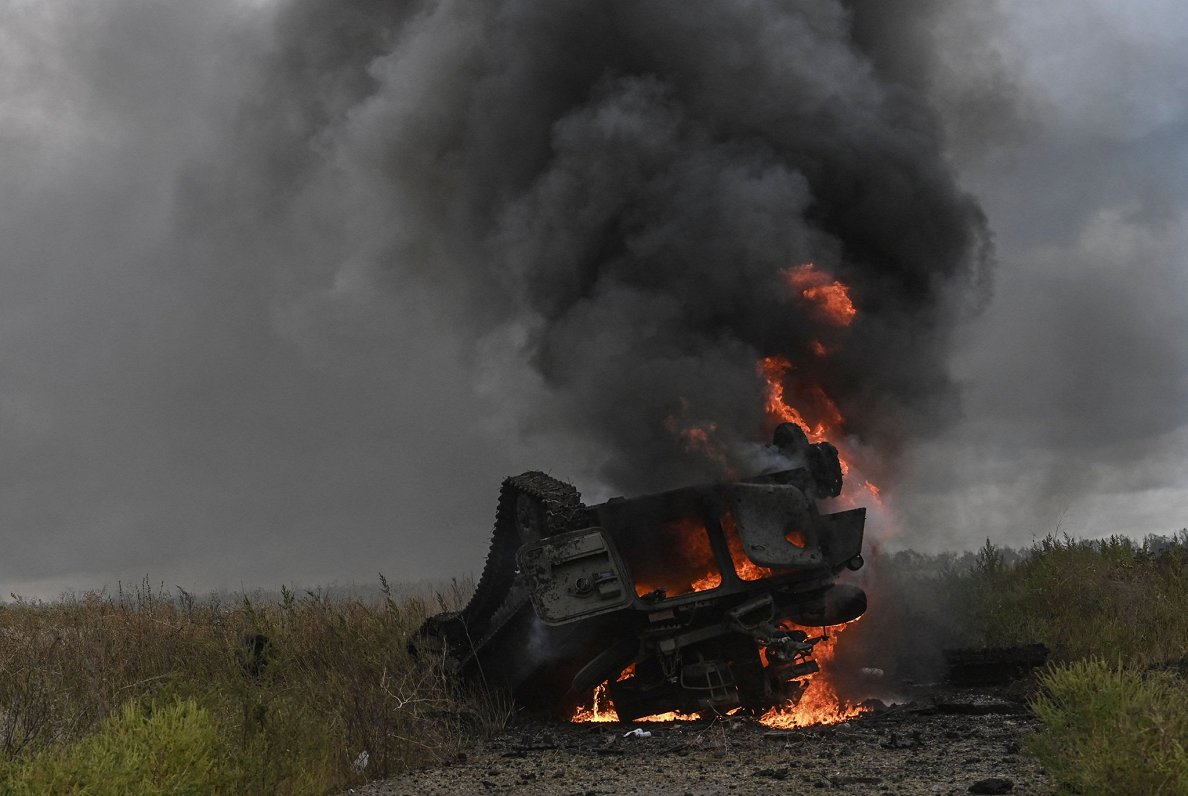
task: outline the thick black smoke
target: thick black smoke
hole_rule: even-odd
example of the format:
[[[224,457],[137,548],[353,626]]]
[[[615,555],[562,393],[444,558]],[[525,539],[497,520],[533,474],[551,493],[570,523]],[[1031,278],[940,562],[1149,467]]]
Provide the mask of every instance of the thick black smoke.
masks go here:
[[[487,357],[514,347],[543,381],[535,399],[517,408],[527,434],[560,428],[580,439],[610,485],[635,491],[710,472],[711,459],[689,454],[674,428],[713,425],[712,442],[733,453],[763,436],[763,385],[754,367],[761,357],[779,354],[793,363],[789,402],[809,401],[796,391],[816,383],[837,403],[855,440],[889,454],[904,436],[935,427],[954,413],[953,391],[945,363],[952,318],[985,283],[989,236],[979,206],[957,186],[944,154],[941,126],[925,97],[928,65],[890,56],[917,51],[932,7],[899,10],[892,26],[873,5],[830,2],[505,2],[301,3],[282,18],[271,97],[249,120],[279,179],[300,185],[328,161],[362,197],[358,221],[387,289],[428,282]],[[859,314],[848,329],[829,324],[788,286],[780,270],[808,262],[848,285]],[[493,390],[515,391],[495,371]],[[824,359],[812,351],[817,342],[832,352]]]
[[[1017,544],[1058,527],[1075,534],[1174,532],[1188,515],[1188,332],[1184,180],[1188,30],[1174,1],[1053,0],[755,3],[400,2],[396,0],[42,0],[0,7],[0,527],[0,590],[40,594],[150,576],[187,587],[370,578],[377,568],[396,580],[467,572],[480,566],[498,481],[507,474],[540,467],[591,492],[633,492],[716,468],[669,431],[715,421],[715,438],[733,456],[764,437],[754,359],[778,351],[796,363],[789,390],[819,380],[847,413],[851,448],[901,456],[890,474],[866,473],[894,491],[907,545],[975,547],[987,537]],[[777,270],[807,261],[851,284],[860,315],[849,330],[827,325],[781,283]],[[948,160],[988,214],[998,264],[986,313],[985,227],[948,172]],[[806,350],[815,335],[834,352],[824,361]]]

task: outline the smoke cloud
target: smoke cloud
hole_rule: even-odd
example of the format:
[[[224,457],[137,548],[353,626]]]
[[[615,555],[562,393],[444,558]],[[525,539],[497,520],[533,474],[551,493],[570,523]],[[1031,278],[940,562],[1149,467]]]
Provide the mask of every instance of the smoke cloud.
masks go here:
[[[721,467],[673,430],[712,426],[713,443],[738,460],[765,434],[757,359],[781,354],[793,364],[788,396],[812,406],[819,386],[844,413],[850,442],[902,511],[904,544],[962,545],[982,534],[1021,539],[1068,509],[1125,505],[1153,531],[1173,520],[1143,495],[1188,508],[1175,486],[1185,425],[1182,283],[1183,192],[1167,165],[1183,158],[1182,26],[1116,19],[1104,2],[1085,12],[987,4],[835,2],[391,2],[372,0],[13,2],[0,5],[0,175],[0,522],[6,544],[0,574],[7,588],[49,591],[149,575],[193,587],[344,578],[444,576],[479,566],[501,476],[541,467],[599,498],[716,476]],[[858,313],[849,327],[830,323],[790,288],[780,270],[808,263],[847,285]],[[990,291],[990,229],[999,265]],[[1071,16],[1079,36],[1057,29]]]
[[[714,475],[711,459],[688,455],[672,425],[708,425],[728,450],[763,436],[763,397],[755,363],[763,356],[784,355],[794,364],[795,390],[821,388],[839,405],[857,439],[885,451],[953,414],[945,359],[953,313],[986,279],[988,232],[977,204],[959,188],[943,153],[942,127],[910,66],[871,57],[868,51],[906,46],[915,32],[908,21],[887,32],[837,3],[573,3],[560,7],[520,1],[470,5],[442,1],[393,24],[388,48],[334,48],[346,61],[287,71],[281,102],[310,97],[300,129],[353,188],[364,187],[375,272],[361,278],[419,279],[457,314],[479,348],[503,340],[532,370],[542,394],[515,408],[526,434],[556,431],[583,441],[576,451],[612,489],[641,491]],[[851,328],[830,329],[788,287],[780,270],[809,261],[849,286],[859,313]],[[327,109],[316,88],[328,75],[358,75],[338,97],[345,108]],[[492,373],[490,388],[503,393],[507,379]],[[282,49],[279,63],[290,66],[295,54]],[[836,351],[823,359],[813,344]]]
[[[1188,196],[1180,176],[1186,152],[1185,55],[1188,27],[1175,20],[1172,5],[1156,0],[1125,11],[1100,2],[1057,10],[1010,2],[992,26],[952,15],[944,24],[938,58],[949,65],[946,107],[957,107],[963,84],[1011,85],[1017,100],[1012,124],[987,126],[1001,137],[961,147],[967,184],[981,198],[995,233],[998,267],[994,300],[985,313],[962,327],[952,361],[956,377],[963,385],[963,419],[943,436],[916,444],[904,465],[903,517],[915,543],[952,548],[957,540],[1023,543],[1052,532],[1079,536],[1169,534],[1188,525],[1188,347],[1188,320],[1185,224]],[[957,66],[973,52],[990,72]]]

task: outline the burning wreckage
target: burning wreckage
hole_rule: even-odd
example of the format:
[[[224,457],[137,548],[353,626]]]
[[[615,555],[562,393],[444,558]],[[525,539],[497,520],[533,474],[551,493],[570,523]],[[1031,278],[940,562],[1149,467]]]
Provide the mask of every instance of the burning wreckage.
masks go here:
[[[834,582],[841,570],[861,568],[865,508],[822,514],[815,503],[841,494],[842,473],[836,448],[826,442],[811,444],[798,424],[785,423],[775,430],[774,445],[793,466],[735,482],[710,484],[585,507],[574,487],[536,471],[503,481],[490,551],[473,598],[462,611],[430,617],[417,635],[419,649],[444,656],[448,669],[472,681],[509,692],[524,707],[567,717],[598,688],[609,696],[620,721],[670,713],[708,715],[741,708],[754,716],[800,699],[808,676],[818,671],[813,649],[825,636],[806,629],[841,625],[864,614],[867,599],[861,588]]]

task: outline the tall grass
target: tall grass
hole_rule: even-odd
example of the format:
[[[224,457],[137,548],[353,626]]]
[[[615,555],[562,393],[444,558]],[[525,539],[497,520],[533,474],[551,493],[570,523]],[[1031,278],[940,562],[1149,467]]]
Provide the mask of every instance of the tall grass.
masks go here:
[[[69,597],[49,604],[20,601],[0,606],[0,767],[14,782],[37,773],[70,777],[77,754],[101,762],[105,735],[114,732],[112,722],[155,704],[167,719],[177,705],[188,706],[174,726],[202,735],[203,721],[218,730],[220,756],[232,762],[230,771],[218,766],[209,785],[230,781],[229,793],[321,794],[453,754],[466,737],[499,717],[484,711],[485,702],[460,692],[443,674],[441,662],[410,657],[407,643],[427,612],[419,600],[395,601],[386,585],[380,600],[332,599],[313,591],[299,596],[285,589],[278,600],[196,600],[182,591],[176,597],[145,582],[130,591]]]
[[[13,796],[38,796],[75,793],[96,796],[124,796],[128,794],[215,795],[234,793],[240,785],[234,753],[208,711],[191,699],[163,706],[153,703],[139,704],[131,702],[79,742],[61,749],[46,749],[10,769],[4,792]]]
[[[1086,794],[1188,794],[1188,691],[1182,679],[1166,671],[1142,672],[1125,666],[1093,660],[1072,663],[1053,669],[1042,678],[1042,689],[1032,706],[1043,727],[1029,742],[1029,749],[1043,762],[1054,782],[1072,792]]]
[[[962,640],[974,644],[999,645],[1040,641],[1050,645],[1057,660],[1070,661],[1095,657],[1142,666],[1188,655],[1188,533],[1169,539],[1152,537],[1141,543],[1119,536],[1090,541],[1048,536],[1020,555],[1011,555],[987,542],[966,571],[951,571],[943,577],[948,606],[962,619]]]
[[[947,645],[994,646],[1043,641],[1053,651],[1053,664],[1044,672],[1031,706],[1042,724],[1028,746],[1047,768],[1054,784],[1065,791],[1086,794],[1188,794],[1188,685],[1183,676],[1188,666],[1188,531],[1173,538],[1149,538],[1141,543],[1119,536],[1093,541],[1050,536],[1021,551],[999,548],[988,542],[977,552],[964,558],[939,559],[910,555],[891,563],[883,581],[894,586],[899,611],[927,622],[914,624],[915,635],[941,640]]]
[[[146,582],[132,588],[41,603],[18,600],[0,607],[0,793],[148,793],[323,794],[452,755],[470,738],[509,720],[509,704],[459,690],[438,661],[410,657],[407,643],[428,612],[460,606],[465,587],[432,601],[394,598],[385,581],[376,600],[332,596],[325,592],[197,600],[184,592],[171,594]],[[965,556],[875,555],[864,572],[872,606],[865,620],[846,632],[848,653],[859,666],[911,661],[913,666],[939,665],[941,646],[1044,642],[1052,648],[1057,666],[1048,672],[1034,706],[1045,727],[1033,747],[1058,782],[1081,792],[1188,792],[1188,687],[1169,674],[1142,674],[1150,665],[1188,656],[1188,532],[1175,538],[1138,543],[1122,537],[1093,542],[1048,536],[1023,552],[987,545]],[[1124,767],[1128,759],[1149,767],[1145,774]]]

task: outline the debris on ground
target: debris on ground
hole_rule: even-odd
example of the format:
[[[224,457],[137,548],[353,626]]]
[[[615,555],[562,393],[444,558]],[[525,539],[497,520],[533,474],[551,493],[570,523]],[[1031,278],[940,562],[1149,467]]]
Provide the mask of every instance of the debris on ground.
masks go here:
[[[633,727],[653,734],[646,744],[624,736],[624,724],[532,723],[501,733],[447,765],[407,773],[398,778],[356,789],[362,796],[455,796],[459,794],[511,792],[528,796],[570,796],[574,794],[686,794],[697,796],[778,788],[783,792],[870,794],[881,796],[935,793],[956,796],[974,793],[1046,794],[1051,791],[1038,763],[1020,752],[1022,738],[1036,727],[1036,720],[1026,713],[935,712],[922,703],[893,706],[837,725],[774,731],[752,721],[677,722]],[[969,704],[997,701],[997,695],[968,694]],[[945,694],[944,701],[958,703],[959,695]]]

